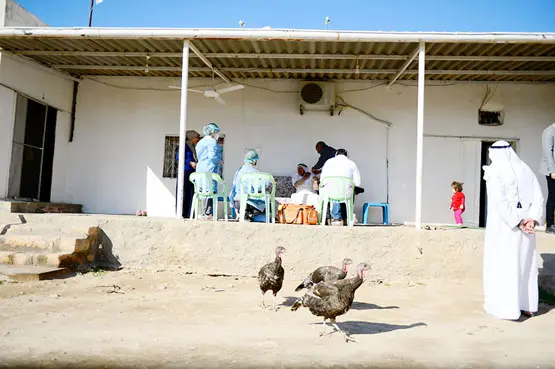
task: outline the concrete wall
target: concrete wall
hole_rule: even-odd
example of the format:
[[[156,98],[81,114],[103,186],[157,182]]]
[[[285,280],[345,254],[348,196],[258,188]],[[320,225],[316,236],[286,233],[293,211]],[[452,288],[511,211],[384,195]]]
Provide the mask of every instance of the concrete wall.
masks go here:
[[[78,99],[75,139],[68,165],[66,201],[84,204],[87,213],[133,213],[138,209],[146,208],[152,216],[172,216],[174,206],[175,180],[162,178],[164,135],[177,135],[179,123],[179,91],[155,91],[179,83],[169,79],[105,78],[105,82],[122,88],[117,88],[87,79],[81,83]],[[225,95],[226,105],[221,105],[198,94],[189,93],[188,127],[200,131],[207,122],[218,122],[226,135],[224,178],[229,186],[235,170],[241,165],[243,150],[250,147],[261,148],[260,169],[275,174],[291,174],[299,161],[313,165],[318,158],[313,145],[321,139],[337,148],[345,147],[360,167],[366,192],[357,198],[358,214],[364,201],[385,201],[387,197],[386,156],[387,129],[367,116],[351,109],[345,109],[340,116],[330,117],[327,113],[310,112],[301,117],[298,110],[297,81],[248,81],[248,85],[256,85],[265,89],[250,87]],[[491,103],[504,105],[506,123],[500,127],[485,127],[477,125],[477,111],[485,94],[486,84],[459,84],[444,86],[430,86],[426,88],[425,131],[427,135],[453,136],[425,138],[424,195],[424,220],[428,222],[452,222],[452,215],[449,211],[451,180],[463,180],[468,198],[468,222],[478,223],[478,209],[480,166],[479,158],[480,142],[483,138],[518,138],[518,150],[524,160],[536,171],[540,158],[540,133],[555,118],[554,85],[499,85]],[[389,197],[392,219],[397,222],[414,220],[416,129],[416,87],[396,85],[390,91],[382,86],[362,91],[349,91],[373,86],[366,83],[338,83],[336,90],[349,103],[394,124],[389,133]],[[207,84],[205,80],[190,80],[190,86]],[[370,216],[376,221],[379,217],[375,210]]]
[[[0,197],[6,196],[8,192],[8,185],[10,165],[12,141],[14,117],[15,113],[15,109],[16,95],[14,91],[4,87],[0,86]]]
[[[222,274],[255,276],[261,266],[272,260],[276,246],[284,246],[287,250],[283,261],[287,279],[301,280],[318,266],[339,264],[343,258],[349,257],[356,263],[365,261],[371,264],[371,279],[383,279],[386,283],[403,280],[415,281],[432,278],[453,279],[481,278],[484,230],[438,230],[418,232],[411,227],[333,227],[286,225],[271,225],[250,223],[200,222],[129,216],[47,214],[23,214],[27,225],[32,227],[32,234],[51,234],[58,231],[82,229],[93,226],[100,226],[106,235],[103,246],[106,255],[115,256],[125,268],[153,269],[179,266],[184,271],[205,274]],[[555,245],[548,234],[537,233],[538,266],[544,270],[555,252]],[[16,232],[21,221],[17,214],[8,213],[0,208],[0,224],[11,224],[10,230]]]
[[[73,93],[73,81],[41,69],[31,64],[22,62],[8,55],[2,55],[0,61],[0,108],[2,112],[0,120],[0,149],[2,154],[0,158],[0,198],[8,196],[8,185],[11,156],[16,92],[58,109],[55,152],[54,154],[53,179],[51,197],[51,201],[62,201],[66,192],[66,169],[70,146],[68,141],[70,132],[70,121]]]
[[[16,2],[12,0],[0,0],[0,6],[5,3],[5,19],[4,26],[9,27],[18,27],[22,26],[37,27],[44,27],[48,25],[43,22],[37,17],[28,11]]]

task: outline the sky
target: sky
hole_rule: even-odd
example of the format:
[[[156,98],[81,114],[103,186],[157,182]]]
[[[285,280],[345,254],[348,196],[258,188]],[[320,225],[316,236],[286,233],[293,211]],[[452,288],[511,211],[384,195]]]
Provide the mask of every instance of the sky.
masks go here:
[[[389,31],[500,32],[555,32],[555,0],[389,0],[181,0],[105,0],[94,8],[93,26],[102,27],[171,27],[194,28],[237,28],[241,19],[247,28],[259,28],[267,26],[276,28],[325,29],[324,19],[329,16],[331,21],[327,29],[346,30]],[[62,27],[87,26],[89,14],[90,0],[15,0],[49,25]]]

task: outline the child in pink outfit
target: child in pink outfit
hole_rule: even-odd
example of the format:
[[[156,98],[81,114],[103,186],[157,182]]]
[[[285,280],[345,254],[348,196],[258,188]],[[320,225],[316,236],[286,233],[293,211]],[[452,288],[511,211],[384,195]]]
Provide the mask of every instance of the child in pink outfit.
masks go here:
[[[465,210],[465,196],[463,192],[463,184],[455,181],[451,185],[453,193],[450,209],[454,212],[455,221],[457,225],[463,225],[463,221],[462,216]]]

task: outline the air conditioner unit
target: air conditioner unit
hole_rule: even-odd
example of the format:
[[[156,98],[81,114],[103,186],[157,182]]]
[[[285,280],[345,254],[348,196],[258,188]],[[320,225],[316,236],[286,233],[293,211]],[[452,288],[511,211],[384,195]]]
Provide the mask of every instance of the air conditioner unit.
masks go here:
[[[299,93],[300,105],[300,114],[303,115],[305,111],[329,111],[331,116],[333,116],[335,107],[335,86],[333,82],[308,81],[304,81],[300,83]]]

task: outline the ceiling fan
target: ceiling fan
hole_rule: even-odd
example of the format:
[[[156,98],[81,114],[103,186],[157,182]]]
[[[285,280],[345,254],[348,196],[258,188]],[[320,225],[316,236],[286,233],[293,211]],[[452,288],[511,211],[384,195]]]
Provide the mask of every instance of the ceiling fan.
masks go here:
[[[212,98],[221,104],[225,104],[225,101],[219,96],[225,93],[243,89],[245,85],[238,84],[240,85],[229,86],[231,87],[225,87],[217,90],[214,86],[210,86],[204,89],[205,90],[188,89],[188,91],[199,93],[201,93],[208,98]],[[181,90],[181,87],[175,86],[168,86],[173,89],[177,89]]]

